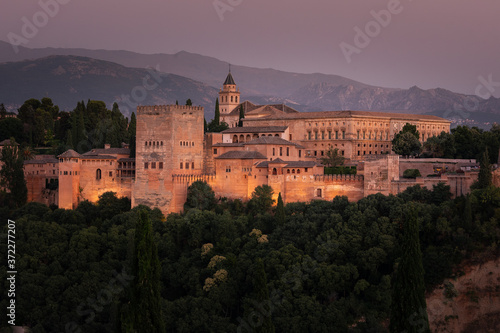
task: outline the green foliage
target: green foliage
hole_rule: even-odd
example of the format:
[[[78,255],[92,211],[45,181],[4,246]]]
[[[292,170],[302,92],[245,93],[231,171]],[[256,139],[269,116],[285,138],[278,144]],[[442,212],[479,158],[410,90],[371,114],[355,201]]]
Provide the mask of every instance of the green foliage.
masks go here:
[[[214,206],[216,202],[215,194],[211,187],[207,183],[203,181],[195,181],[188,187],[187,194],[187,199],[184,205],[184,210],[186,211],[192,208],[195,208],[201,210],[211,210]]]
[[[477,189],[484,189],[492,185],[492,167],[491,167],[487,148],[482,156],[480,163],[480,169],[477,182],[473,184],[472,188]]]
[[[356,175],[357,171],[357,168],[354,166],[351,167],[347,166],[339,166],[337,167],[325,167],[324,170],[324,174],[328,175],[331,174],[349,174]]]
[[[217,97],[216,101],[215,110],[215,114],[214,118],[207,126],[207,131],[210,132],[221,132],[224,130],[229,128],[228,124],[225,122],[220,122],[220,116],[219,101]]]
[[[262,186],[257,186],[252,194],[252,197],[249,203],[249,205],[254,213],[259,213],[270,212],[271,208],[275,201],[272,197],[274,192],[271,186],[265,185],[260,185]]]
[[[436,158],[438,157],[445,158],[453,158],[456,154],[456,147],[454,135],[443,131],[438,136],[434,136],[428,139],[423,145],[423,155]]]
[[[191,99],[187,99],[185,105],[188,106],[192,106],[192,102]]]
[[[421,177],[421,173],[420,173],[419,169],[406,169],[403,173],[403,177],[406,178],[414,178]]]
[[[33,330],[63,332],[67,323],[73,323],[83,332],[117,332],[132,328],[138,316],[144,317],[144,331],[156,316],[158,290],[165,329],[174,332],[226,332],[267,330],[270,320],[277,332],[387,332],[386,324],[391,312],[391,277],[396,269],[401,273],[405,244],[420,245],[425,286],[429,290],[451,275],[456,265],[466,258],[495,248],[500,240],[500,190],[493,187],[473,191],[469,196],[449,200],[449,187],[439,183],[430,191],[417,185],[396,196],[372,195],[355,202],[349,202],[347,197],[337,197],[330,201],[297,202],[284,205],[285,224],[278,223],[279,202],[272,215],[272,195],[262,187],[251,201],[221,199],[208,210],[190,208],[182,214],[171,214],[165,219],[159,210],[142,206],[132,209],[110,192],[102,196],[97,205],[83,200],[76,210],[52,209],[32,202],[13,212],[7,212],[0,206],[0,216],[16,220],[16,258],[19,272],[18,319]],[[418,210],[418,241],[408,241],[401,235],[408,229],[405,225],[412,217],[407,202],[412,201]],[[145,277],[159,276],[159,288],[155,287],[156,278],[133,282],[131,262],[143,263]],[[408,319],[419,329],[423,327],[419,311]],[[135,227],[139,220],[146,221],[144,210],[152,222],[145,228]],[[146,235],[142,246],[134,246],[134,235]],[[7,289],[6,271],[0,272],[0,287]],[[156,245],[160,269],[154,269],[156,260],[151,247]],[[6,248],[6,237],[0,239],[0,247]],[[1,299],[0,307],[7,307],[6,300]],[[0,232],[6,234],[5,223]],[[266,198],[260,206],[256,201]],[[138,260],[139,252],[145,256]],[[133,295],[148,295],[142,298]]]
[[[396,270],[392,291],[391,317],[389,326],[390,332],[430,332],[426,309],[424,275],[420,246],[417,214],[417,210],[416,206],[410,204],[405,210],[405,218],[403,228],[402,256]]]
[[[12,137],[18,142],[24,142],[25,137],[23,132],[24,130],[23,123],[20,119],[16,118],[9,117],[7,118],[0,119],[0,141],[6,140]]]
[[[128,142],[130,146],[130,157],[135,157],[136,155],[136,123],[137,123],[135,114],[136,113],[132,112],[130,122],[128,126],[127,133],[128,131]]]
[[[242,121],[244,118],[244,112],[243,105],[240,105],[239,114],[239,118],[238,127],[242,127],[243,125],[243,121]]]
[[[7,190],[4,196],[5,200],[4,204],[9,207],[17,208],[25,204],[27,200],[27,196],[28,192],[25,178],[24,177],[24,159],[19,147],[13,137],[10,140],[10,145],[6,145],[1,152],[0,161],[2,162],[2,166],[0,170],[0,186]]]
[[[344,164],[345,158],[341,155],[339,153],[339,149],[337,148],[330,147],[326,152],[324,157],[320,158],[320,160],[322,164],[327,166],[336,167]]]
[[[281,195],[281,191],[278,196],[276,210],[275,214],[276,224],[279,225],[284,225],[285,221],[285,213],[283,201]]]
[[[156,245],[153,236],[152,226],[150,221],[148,212],[144,210],[140,210],[135,230],[134,255],[132,265],[132,274],[134,277],[130,290],[130,302],[123,306],[121,314],[121,332],[165,332],[165,325],[162,316],[160,290],[160,282],[161,268]]]
[[[406,156],[415,156],[419,154],[421,149],[421,144],[419,140],[419,135],[417,130],[415,134],[415,132],[410,128],[406,126],[415,126],[407,124],[403,127],[402,131],[397,134],[394,138],[392,142],[392,149],[396,154]]]

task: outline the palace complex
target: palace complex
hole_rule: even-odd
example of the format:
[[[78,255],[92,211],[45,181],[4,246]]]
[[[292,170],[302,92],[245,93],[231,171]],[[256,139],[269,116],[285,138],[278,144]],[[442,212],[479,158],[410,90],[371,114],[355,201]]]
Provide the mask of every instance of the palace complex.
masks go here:
[[[276,198],[280,192],[285,202],[320,200],[331,200],[338,195],[345,195],[351,200],[358,200],[373,193],[396,194],[416,184],[430,188],[441,181],[450,186],[453,195],[458,196],[469,192],[469,187],[477,177],[475,160],[417,159],[403,159],[392,152],[391,141],[407,122],[417,126],[422,142],[433,136],[450,131],[450,121],[435,116],[380,112],[350,111],[299,112],[283,104],[269,105],[256,105],[248,101],[242,102],[233,75],[229,73],[219,93],[221,120],[229,124],[229,129],[219,133],[204,133],[204,111],[202,107],[172,105],[152,106],[138,106],[137,111],[136,140],[136,157],[131,159],[128,147],[95,149],[83,154],[70,150],[57,157],[41,156],[25,163],[25,174],[28,182],[29,200],[53,204],[66,209],[74,208],[83,200],[97,201],[102,192],[113,191],[132,200],[132,206],[145,205],[161,209],[163,213],[181,212],[186,199],[188,186],[196,180],[206,181],[220,197],[248,200],[257,185],[270,185]],[[357,175],[325,175],[320,160],[331,147],[336,148],[349,164],[357,168]],[[419,169],[423,177],[414,179],[402,179],[403,172],[410,168]],[[241,111],[245,115],[239,127]],[[58,187],[52,185],[58,179]]]

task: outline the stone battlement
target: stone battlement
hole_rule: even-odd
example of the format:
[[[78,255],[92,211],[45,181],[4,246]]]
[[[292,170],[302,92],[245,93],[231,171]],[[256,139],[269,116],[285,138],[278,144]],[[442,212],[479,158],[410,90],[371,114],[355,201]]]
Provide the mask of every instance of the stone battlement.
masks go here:
[[[158,115],[161,113],[167,113],[177,111],[203,111],[204,109],[205,108],[196,106],[174,105],[155,105],[153,106],[138,106],[137,109],[137,115],[141,114],[142,115]]]
[[[215,175],[213,174],[208,174],[188,175],[180,175],[174,174],[176,175],[172,175],[172,181],[175,183],[185,183],[189,182],[190,183],[196,181],[204,181],[208,183],[211,182],[215,181]]]
[[[344,181],[358,181],[362,182],[365,178],[361,175],[341,174],[337,174],[335,175],[314,175],[314,180],[317,181],[327,182]]]

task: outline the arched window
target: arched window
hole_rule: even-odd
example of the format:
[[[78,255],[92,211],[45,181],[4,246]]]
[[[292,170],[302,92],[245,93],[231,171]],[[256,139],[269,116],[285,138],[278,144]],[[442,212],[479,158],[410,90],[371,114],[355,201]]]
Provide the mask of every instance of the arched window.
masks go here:
[[[290,169],[287,169],[287,174],[290,174]]]
[[[277,175],[277,169],[275,168],[273,168],[272,174],[275,175]]]
[[[295,174],[295,169],[292,169],[292,174]]]
[[[316,196],[321,198],[322,196],[322,189],[317,189],[317,191]]]
[[[239,138],[239,142],[242,142],[243,144],[244,140],[244,135],[240,135]]]
[[[300,174],[300,169],[297,169],[297,174]]]
[[[237,135],[233,135],[233,141],[232,139],[233,143],[238,143],[238,136]]]
[[[96,180],[100,180],[102,178],[102,174],[101,169],[97,169],[96,172]]]

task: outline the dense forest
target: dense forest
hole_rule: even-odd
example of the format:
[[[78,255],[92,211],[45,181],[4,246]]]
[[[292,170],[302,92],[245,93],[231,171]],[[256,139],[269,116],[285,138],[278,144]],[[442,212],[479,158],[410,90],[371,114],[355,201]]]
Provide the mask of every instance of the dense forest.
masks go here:
[[[84,201],[74,210],[53,209],[37,203],[30,203],[12,212],[2,210],[2,220],[9,218],[16,221],[18,288],[17,323],[27,324],[36,332],[123,332],[124,310],[130,302],[134,278],[137,273],[137,222],[142,214],[151,221],[151,238],[156,246],[148,261],[158,260],[158,293],[162,323],[168,332],[387,332],[390,314],[392,276],[401,256],[405,212],[411,204],[416,212],[427,290],[431,289],[446,277],[459,274],[454,268],[463,259],[486,253],[498,255],[500,204],[500,189],[490,186],[475,190],[470,195],[452,200],[448,187],[441,183],[431,191],[415,186],[397,196],[372,195],[357,202],[349,202],[346,197],[337,197],[332,201],[315,201],[304,203],[275,204],[271,197],[272,189],[266,186],[257,188],[249,202],[217,198],[206,183],[196,182],[190,186],[184,213],[164,216],[156,209],[137,207],[131,210],[128,198],[118,198],[111,192],[103,194],[96,204]],[[0,247],[4,252],[6,239],[2,236]],[[2,283],[7,283],[4,270],[0,275]],[[0,306],[6,308],[6,300],[1,300]]]
[[[498,255],[500,207],[500,189],[492,186],[490,163],[497,163],[500,143],[500,126],[495,125],[488,131],[463,126],[428,140],[418,151],[423,156],[481,159],[481,172],[471,194],[451,200],[450,187],[440,183],[431,190],[415,186],[396,196],[371,195],[357,202],[349,202],[346,197],[337,197],[330,201],[283,204],[280,195],[275,203],[269,186],[258,186],[248,202],[217,197],[206,183],[196,182],[189,187],[184,213],[164,216],[159,210],[141,206],[130,209],[130,199],[116,197],[113,192],[104,193],[96,204],[84,201],[74,210],[65,210],[36,203],[25,204],[26,194],[21,164],[34,153],[58,154],[69,148],[82,152],[108,144],[118,148],[122,142],[131,143],[132,152],[135,139],[135,115],[129,120],[123,117],[115,104],[111,111],[100,101],[80,102],[72,112],[61,111],[49,98],[27,100],[20,109],[17,118],[7,117],[0,104],[0,140],[13,138],[22,145],[18,148],[6,147],[2,156],[1,185],[10,191],[0,191],[0,219],[15,221],[17,286],[17,324],[27,325],[35,332],[131,332],[141,325],[140,332],[388,332],[395,288],[404,288],[394,283],[399,267],[415,266],[404,255],[409,243],[418,245],[412,249],[422,254],[423,288],[431,290],[446,278],[462,274],[457,267],[465,259]],[[405,234],[409,215],[415,222],[416,239]],[[7,238],[0,237],[0,251],[6,259]],[[0,272],[3,290],[8,290],[5,270]],[[0,306],[7,308],[7,299],[1,298]],[[7,225],[2,223],[2,235],[7,234]],[[220,126],[214,118],[208,127]]]

